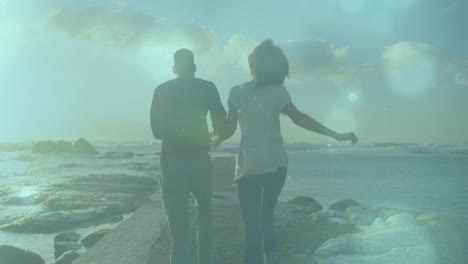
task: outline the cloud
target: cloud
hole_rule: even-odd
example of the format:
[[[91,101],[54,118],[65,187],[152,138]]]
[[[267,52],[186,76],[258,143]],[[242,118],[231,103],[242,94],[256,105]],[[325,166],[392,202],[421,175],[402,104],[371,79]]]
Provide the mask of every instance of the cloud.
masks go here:
[[[431,57],[435,57],[437,49],[428,44],[407,41],[403,41],[391,45],[384,48],[381,58],[385,60],[399,63],[404,64],[400,66],[404,66],[411,61],[407,58]]]
[[[225,57],[227,63],[233,65],[237,68],[240,68],[244,70],[248,70],[248,56],[258,44],[258,41],[254,40],[254,39],[244,35],[236,34],[231,37],[228,42],[224,47],[224,51]]]
[[[361,79],[374,71],[374,67],[369,64],[355,64],[348,62],[351,55],[350,49],[347,45],[339,47],[335,45],[330,41],[326,39],[308,39],[304,40],[296,40],[277,44],[284,49],[285,53],[289,60],[290,64],[290,76],[293,81],[301,82],[309,80],[320,80],[340,85],[344,83]]]
[[[6,13],[6,6],[8,2],[7,0],[0,0],[0,19],[4,17]]]
[[[259,41],[248,36],[240,34],[235,34],[223,45],[216,34],[212,31],[196,23],[179,22],[166,19],[157,18],[149,14],[140,12],[129,8],[126,1],[112,0],[114,9],[106,6],[92,6],[80,9],[69,9],[65,8],[57,9],[49,18],[49,28],[63,32],[73,37],[108,47],[133,51],[143,51],[152,55],[168,52],[172,53],[176,49],[182,47],[190,48],[195,52],[200,69],[208,73],[235,71],[244,74],[249,72],[247,58]],[[291,79],[298,81],[309,79],[319,79],[334,82],[345,82],[352,78],[357,78],[362,71],[368,71],[370,67],[354,66],[345,65],[351,52],[348,46],[337,47],[328,40],[322,39],[310,39],[284,42],[277,44],[284,49],[290,61],[291,67]]]
[[[420,95],[429,89],[437,87],[451,87],[455,86],[468,87],[468,58],[454,58],[435,47],[425,43],[421,43],[406,41],[402,41],[386,47],[382,53],[381,57],[383,64],[383,73],[389,85],[402,95]]]
[[[447,67],[446,73],[448,76],[449,81],[454,85],[464,87],[468,87],[468,59],[455,59],[457,60],[452,60],[447,63]]]
[[[440,77],[439,66],[439,62],[437,58],[437,50],[430,45],[423,43],[419,43],[406,41],[402,41],[389,46],[385,48],[381,56],[383,63],[384,76],[389,86],[398,94],[402,96],[413,97],[421,96],[430,89],[436,86]]]
[[[75,37],[105,45],[110,47],[122,49],[138,49],[145,46],[166,47],[186,46],[198,53],[203,53],[208,52],[217,46],[217,39],[214,33],[196,23],[176,22],[165,19],[157,19],[151,15],[126,8],[125,2],[118,1],[116,5],[119,8],[107,8],[103,6],[93,6],[76,10],[64,8],[56,10],[51,16],[49,20],[49,26],[54,29],[59,30]]]
[[[292,71],[298,75],[328,72],[336,70],[347,58],[349,54],[349,47],[336,47],[327,40],[321,39],[317,39],[313,40],[305,40],[291,41],[279,44],[284,50],[290,61]]]

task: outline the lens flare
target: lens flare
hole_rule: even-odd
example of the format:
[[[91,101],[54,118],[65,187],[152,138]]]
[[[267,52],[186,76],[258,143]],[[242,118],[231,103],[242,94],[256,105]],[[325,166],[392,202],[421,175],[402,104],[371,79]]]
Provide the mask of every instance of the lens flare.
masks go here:
[[[358,100],[359,99],[358,96],[355,92],[350,92],[352,93],[349,93],[347,97],[348,101],[352,103],[356,103]]]

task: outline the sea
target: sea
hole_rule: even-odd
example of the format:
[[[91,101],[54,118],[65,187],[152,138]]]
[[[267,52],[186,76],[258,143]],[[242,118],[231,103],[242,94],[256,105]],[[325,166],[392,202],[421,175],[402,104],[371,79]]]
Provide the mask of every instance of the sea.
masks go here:
[[[352,199],[362,204],[377,208],[383,207],[413,210],[455,216],[468,217],[468,144],[411,144],[389,143],[361,144],[316,144],[304,142],[286,144],[289,160],[288,177],[279,200],[285,201],[301,196],[310,196],[325,207],[339,200]],[[78,155],[58,153],[52,154],[33,154],[31,148],[33,143],[0,143],[0,245],[7,244],[30,250],[39,254],[49,263],[53,263],[53,239],[56,234],[24,234],[2,231],[1,227],[19,216],[30,216],[44,211],[45,207],[34,199],[58,184],[64,183],[83,176],[120,174],[158,178],[158,165],[160,145],[154,142],[92,142],[101,155]],[[234,155],[237,150],[237,143],[227,143],[211,155]],[[94,230],[114,227],[116,223],[81,228],[73,230],[84,235]],[[102,158],[103,153],[133,153],[110,159]],[[135,170],[136,165],[150,169]],[[11,203],[16,199],[22,199],[23,203]]]

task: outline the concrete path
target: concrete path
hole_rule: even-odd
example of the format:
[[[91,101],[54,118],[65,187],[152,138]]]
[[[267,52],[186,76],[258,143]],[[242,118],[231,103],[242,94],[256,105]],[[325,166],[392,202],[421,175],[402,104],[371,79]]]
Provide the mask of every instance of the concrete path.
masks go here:
[[[161,204],[160,193],[156,192],[151,195],[146,203],[140,208],[127,220],[122,223],[97,242],[97,243],[82,256],[72,263],[76,264],[136,264],[145,263],[149,257],[152,247],[159,236],[164,217],[163,208]]]

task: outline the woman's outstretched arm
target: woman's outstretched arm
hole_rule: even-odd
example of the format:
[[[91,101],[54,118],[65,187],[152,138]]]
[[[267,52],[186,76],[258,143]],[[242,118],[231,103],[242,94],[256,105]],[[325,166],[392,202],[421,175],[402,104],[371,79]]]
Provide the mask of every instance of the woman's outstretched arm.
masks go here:
[[[354,144],[359,140],[354,133],[343,133],[345,134],[338,133],[324,126],[308,115],[298,110],[293,103],[288,103],[283,109],[282,113],[287,114],[293,122],[295,124],[307,130],[321,134],[335,139],[338,141],[345,141],[350,140]]]

